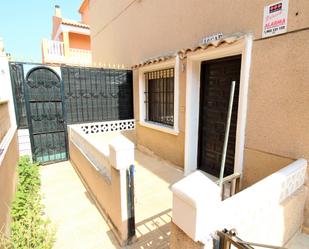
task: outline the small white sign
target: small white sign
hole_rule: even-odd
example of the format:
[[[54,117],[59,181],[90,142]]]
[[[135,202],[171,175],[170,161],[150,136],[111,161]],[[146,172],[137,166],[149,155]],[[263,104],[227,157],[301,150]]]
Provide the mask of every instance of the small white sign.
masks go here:
[[[202,40],[202,44],[207,44],[213,41],[219,40],[223,37],[223,33],[215,33],[217,34],[213,34],[203,38]]]
[[[262,37],[268,37],[280,34],[287,32],[288,9],[289,4],[288,0],[283,0],[281,1],[264,7],[264,11],[263,26]]]

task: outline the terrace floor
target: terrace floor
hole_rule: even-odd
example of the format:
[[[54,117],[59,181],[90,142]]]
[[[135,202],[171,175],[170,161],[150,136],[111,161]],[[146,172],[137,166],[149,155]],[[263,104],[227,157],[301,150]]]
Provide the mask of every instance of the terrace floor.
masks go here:
[[[57,232],[56,235],[55,249],[65,248],[84,249],[107,249],[120,248],[112,232],[91,199],[89,194],[82,183],[70,162],[66,161],[41,167],[42,191],[46,213],[50,219]],[[168,186],[182,178],[183,172],[167,162],[136,150],[135,155],[136,162],[135,191],[136,198],[135,203],[136,225],[136,231],[138,240],[132,245],[124,248],[136,249],[157,248],[159,249],[168,248],[169,243],[172,201],[172,194]]]
[[[286,246],[289,249],[308,249],[309,247],[309,235],[307,234],[301,233],[297,233],[294,237]]]

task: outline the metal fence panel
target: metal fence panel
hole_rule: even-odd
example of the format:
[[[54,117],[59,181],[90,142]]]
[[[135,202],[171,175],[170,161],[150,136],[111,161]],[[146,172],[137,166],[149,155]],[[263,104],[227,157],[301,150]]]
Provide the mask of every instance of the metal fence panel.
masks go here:
[[[11,62],[9,65],[10,67],[10,71],[12,88],[14,100],[15,109],[17,125],[19,129],[23,129],[28,128],[27,116],[26,111],[25,103],[24,90],[24,83],[23,64],[21,63],[15,63]]]
[[[64,66],[61,69],[64,87],[65,105],[67,116],[67,123],[70,124],[89,122],[117,120],[132,119],[133,117],[133,94],[132,71],[128,70],[105,69],[99,68],[85,68]]]

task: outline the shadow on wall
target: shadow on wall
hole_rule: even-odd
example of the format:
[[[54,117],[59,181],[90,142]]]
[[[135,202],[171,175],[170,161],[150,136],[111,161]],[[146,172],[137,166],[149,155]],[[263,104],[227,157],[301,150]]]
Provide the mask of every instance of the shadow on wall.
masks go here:
[[[96,206],[96,205],[90,194],[89,195],[88,191],[85,191],[84,193],[87,198],[92,205]]]
[[[121,134],[122,135],[128,139],[133,143],[136,145],[136,134],[135,130],[132,130],[128,131],[122,131],[120,132]]]
[[[169,242],[171,231],[170,233],[171,225],[171,209],[168,209],[156,215],[146,219],[136,224],[136,231],[137,241],[133,244],[127,247],[127,249],[153,249],[157,248],[164,249],[169,249]],[[107,234],[112,242],[116,248],[120,248],[116,240],[112,231],[109,231]]]

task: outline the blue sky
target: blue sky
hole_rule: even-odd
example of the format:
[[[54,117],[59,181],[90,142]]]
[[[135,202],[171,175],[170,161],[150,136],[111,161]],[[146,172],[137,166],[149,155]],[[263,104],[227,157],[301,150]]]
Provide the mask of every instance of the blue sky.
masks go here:
[[[13,56],[13,58],[24,58],[24,60],[29,60],[31,59],[37,62],[41,62],[41,39],[46,38],[50,39],[52,27],[52,17],[54,13],[54,7],[56,4],[60,5],[62,12],[62,16],[69,19],[80,20],[80,16],[78,12],[79,7],[83,0],[7,0],[1,2],[0,27],[0,35],[4,40],[5,50]]]

